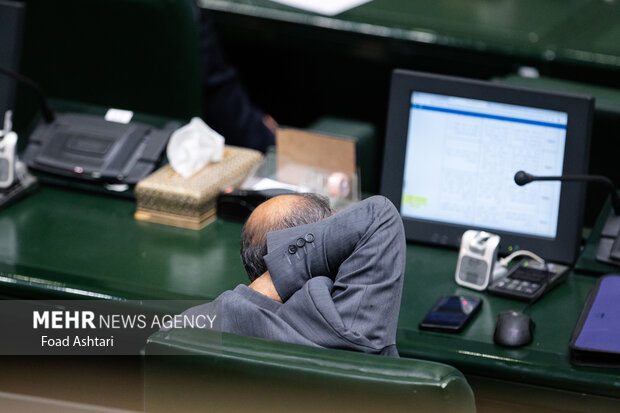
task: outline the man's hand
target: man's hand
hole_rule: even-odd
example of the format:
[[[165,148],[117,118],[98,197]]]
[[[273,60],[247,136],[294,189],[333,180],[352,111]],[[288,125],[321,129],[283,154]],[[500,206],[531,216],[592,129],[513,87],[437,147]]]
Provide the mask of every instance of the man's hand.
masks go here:
[[[275,301],[282,303],[282,300],[274,286],[269,271],[267,271],[254,280],[248,287],[258,292]]]
[[[275,135],[279,126],[277,122],[273,117],[266,113],[263,117],[263,124]]]

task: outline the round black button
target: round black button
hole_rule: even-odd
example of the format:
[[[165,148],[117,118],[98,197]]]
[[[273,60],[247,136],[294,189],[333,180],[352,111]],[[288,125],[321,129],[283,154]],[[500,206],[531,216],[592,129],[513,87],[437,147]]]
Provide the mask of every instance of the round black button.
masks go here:
[[[314,241],[314,239],[315,239],[313,234],[309,233],[310,234],[306,234],[305,237],[304,236],[306,242],[310,243]]]
[[[289,253],[291,254],[295,254],[297,251],[297,247],[294,245],[289,245],[288,250]]]
[[[301,248],[305,245],[306,241],[302,238],[299,238],[296,242],[297,247]]]

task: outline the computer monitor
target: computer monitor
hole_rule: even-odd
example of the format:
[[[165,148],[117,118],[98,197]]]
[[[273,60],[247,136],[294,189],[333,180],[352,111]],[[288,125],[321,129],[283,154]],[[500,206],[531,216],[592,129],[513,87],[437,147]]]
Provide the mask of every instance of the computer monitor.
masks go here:
[[[25,10],[25,4],[20,2],[0,0],[0,65],[12,71],[18,71],[22,40],[24,14]],[[11,78],[0,75],[0,128],[6,111],[14,109],[16,82]]]
[[[481,229],[501,235],[500,252],[504,254],[520,249],[526,249],[554,262],[573,263],[577,255],[581,236],[585,185],[578,183],[541,182],[522,187],[515,184],[514,176],[517,171],[524,170],[535,175],[584,174],[587,170],[593,102],[593,98],[527,90],[488,82],[399,70],[395,70],[392,77],[382,178],[381,193],[390,199],[400,211],[408,240],[458,247],[463,232],[468,229]]]

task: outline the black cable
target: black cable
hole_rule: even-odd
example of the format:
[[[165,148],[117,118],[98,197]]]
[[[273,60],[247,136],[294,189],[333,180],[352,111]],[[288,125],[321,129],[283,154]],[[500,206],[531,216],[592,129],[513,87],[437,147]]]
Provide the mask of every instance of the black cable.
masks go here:
[[[54,112],[49,107],[44,93],[40,87],[36,83],[30,79],[1,66],[0,67],[0,74],[2,74],[27,85],[34,90],[39,100],[43,116],[46,123],[50,123],[54,122],[55,118]]]

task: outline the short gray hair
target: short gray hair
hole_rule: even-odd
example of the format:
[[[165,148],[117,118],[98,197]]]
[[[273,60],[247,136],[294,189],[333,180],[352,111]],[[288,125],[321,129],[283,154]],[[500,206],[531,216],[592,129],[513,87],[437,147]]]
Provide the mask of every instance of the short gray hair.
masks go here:
[[[299,197],[299,201],[295,205],[282,213],[277,220],[266,219],[256,223],[249,219],[244,226],[241,235],[241,258],[246,271],[251,282],[267,271],[267,268],[263,257],[267,254],[267,233],[270,232],[317,222],[330,216],[333,212],[330,208],[328,199],[319,195],[311,193],[293,194]]]

